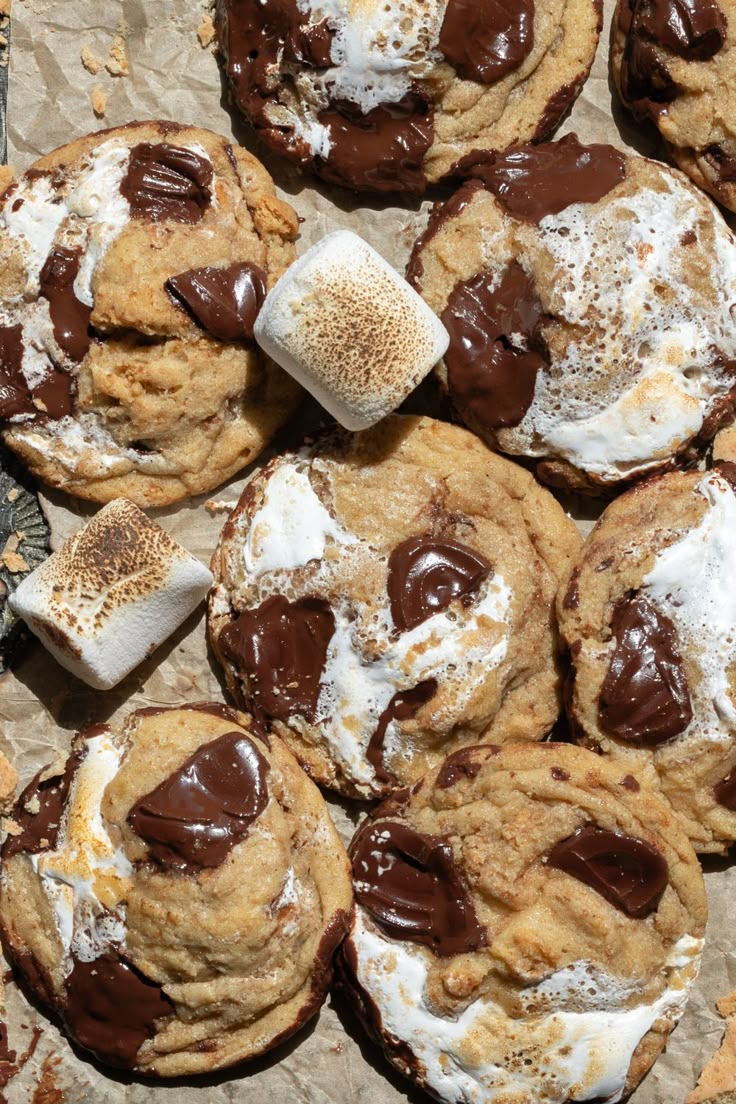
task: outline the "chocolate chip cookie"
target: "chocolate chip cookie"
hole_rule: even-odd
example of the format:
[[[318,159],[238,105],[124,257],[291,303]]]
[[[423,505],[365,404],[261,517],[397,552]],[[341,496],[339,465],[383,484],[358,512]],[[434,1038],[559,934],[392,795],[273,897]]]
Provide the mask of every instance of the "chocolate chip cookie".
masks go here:
[[[3,850],[0,918],[6,951],[35,998],[59,1019],[71,1039],[107,1064],[163,1077],[211,1071],[259,1055],[292,1033],[319,1010],[330,980],[332,956],[346,929],[352,901],[348,861],[319,792],[278,738],[255,734],[248,718],[214,702],[181,707],[138,710],[114,730],[100,724],[77,736],[65,766],[42,771],[20,796]]]
[[[558,1104],[586,1100],[614,1104],[632,1091],[658,1055],[681,1014],[698,970],[706,916],[705,888],[695,854],[667,804],[641,787],[624,766],[570,745],[531,743],[463,748],[413,787],[395,795],[366,820],[350,845],[357,909],[340,957],[340,971],[355,1006],[396,1067],[442,1101],[481,1104]]]
[[[736,466],[725,464],[710,472],[671,473],[633,489],[607,508],[584,547],[559,602],[560,627],[572,656],[573,674],[569,705],[571,717],[580,741],[622,763],[634,776],[661,790],[676,809],[697,851],[724,851],[736,838],[736,607],[732,582],[736,568]]]
[[[6,190],[0,201],[0,416],[5,441],[43,481],[99,503],[123,496],[143,507],[161,505],[213,488],[251,461],[295,408],[301,390],[253,342],[253,322],[266,291],[293,259],[298,220],[292,209],[277,198],[271,178],[251,155],[211,132],[169,123],[141,123],[84,137],[42,158]]]
[[[478,178],[467,182],[446,204],[435,209],[411,256],[408,275],[450,331],[450,345],[438,372],[460,418],[493,445],[510,454],[537,460],[537,475],[549,482],[594,493],[700,453],[717,428],[732,417],[736,393],[736,335],[732,313],[736,295],[736,242],[714,205],[680,174],[660,164],[601,145],[583,146],[572,134],[555,143],[520,148],[475,166]]]
[[[736,2],[732,0],[619,0],[614,18],[611,48],[612,72],[622,100],[638,119],[649,121],[659,130],[670,158],[699,185],[732,210],[736,210],[736,106],[733,99],[736,74],[733,51],[736,44]]]
[[[464,171],[464,163],[480,150],[502,150],[520,142],[537,141],[551,133],[574,100],[591,67],[603,17],[601,0],[514,0],[510,4],[491,0],[371,0],[304,3],[293,0],[218,0],[216,23],[219,45],[232,101],[271,149],[317,172],[325,180],[358,190],[422,194],[427,184]]]
[[[216,580],[209,601],[209,637],[233,696],[287,742],[310,774],[319,782],[346,795],[373,797],[414,780],[456,748],[482,740],[541,739],[558,716],[559,677],[553,605],[557,586],[579,548],[579,534],[556,502],[527,472],[496,456],[467,431],[431,419],[395,416],[357,435],[340,432],[300,451],[278,457],[251,480],[225,526],[211,566]]]

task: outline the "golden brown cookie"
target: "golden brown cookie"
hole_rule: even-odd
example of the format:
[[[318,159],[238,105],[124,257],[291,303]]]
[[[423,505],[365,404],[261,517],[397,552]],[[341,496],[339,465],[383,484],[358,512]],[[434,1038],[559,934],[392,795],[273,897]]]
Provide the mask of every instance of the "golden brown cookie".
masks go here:
[[[280,740],[255,733],[248,718],[215,702],[134,712],[114,730],[100,724],[77,736],[65,767],[41,772],[21,795],[13,816],[22,830],[4,843],[0,918],[6,950],[35,998],[60,1020],[71,1039],[106,1063],[164,1077],[212,1071],[259,1055],[293,1033],[320,1008],[331,977],[331,958],[346,929],[352,901],[348,861],[321,796]]]
[[[233,697],[280,734],[316,781],[351,796],[378,796],[412,781],[461,746],[481,740],[540,739],[558,716],[560,683],[553,606],[557,586],[579,548],[580,536],[555,500],[526,471],[490,453],[478,439],[461,429],[432,419],[395,416],[360,434],[338,433],[300,451],[279,456],[251,480],[225,526],[211,566],[216,581],[209,602],[209,636]]]
[[[614,17],[611,44],[611,69],[622,101],[638,119],[649,121],[659,130],[670,158],[699,185],[732,210],[736,210],[736,61],[733,54],[736,43],[736,0],[619,0]]]
[[[683,1010],[698,970],[706,917],[705,889],[696,856],[668,804],[639,786],[623,766],[571,745],[530,743],[464,748],[410,789],[395,795],[364,821],[350,846],[357,908],[340,956],[341,973],[369,1030],[377,1036],[394,1065],[442,1101],[481,1104],[559,1104],[587,1100],[614,1104],[631,1092],[659,1054]]]
[[[661,790],[677,812],[697,851],[724,852],[736,838],[736,600],[733,582],[736,575],[736,466],[725,464],[710,472],[671,473],[636,487],[608,507],[585,544],[559,602],[560,628],[571,654],[573,672],[569,700],[570,717],[579,740],[614,759],[640,781]]]
[[[265,292],[292,261],[297,227],[295,211],[277,198],[271,178],[252,156],[212,132],[170,123],[137,123],[80,138],[40,159],[5,192],[0,203],[0,406],[4,439],[42,480],[79,496],[101,502],[124,496],[142,507],[163,505],[214,487],[253,460],[294,409],[300,392],[296,384],[262,354],[253,341],[251,329]]]
[[[596,493],[700,453],[719,426],[732,417],[736,391],[736,340],[731,310],[736,297],[736,242],[715,206],[680,174],[656,162],[625,154],[606,145],[583,146],[570,134],[560,141],[488,158],[474,170],[480,179],[467,182],[443,207],[438,207],[415,247],[407,273],[450,332],[450,346],[438,370],[458,414],[467,425],[504,452],[537,460],[537,474],[548,482]]]
[[[553,131],[576,97],[592,65],[601,26],[601,0],[428,0],[360,0],[334,0],[304,3],[293,0],[218,0],[216,28],[232,101],[272,150],[312,169],[325,180],[359,190],[423,192],[427,184],[460,173],[477,152],[540,140]]]

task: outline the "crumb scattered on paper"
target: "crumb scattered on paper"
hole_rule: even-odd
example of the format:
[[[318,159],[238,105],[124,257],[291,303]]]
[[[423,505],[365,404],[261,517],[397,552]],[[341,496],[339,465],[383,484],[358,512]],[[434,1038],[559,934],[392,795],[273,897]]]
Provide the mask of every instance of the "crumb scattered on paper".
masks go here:
[[[197,30],[197,37],[202,48],[205,49],[210,46],[214,39],[215,35],[214,25],[212,17],[209,13],[205,13]]]
[[[113,40],[105,66],[107,72],[113,76],[127,76],[129,73],[129,67],[126,43],[127,27],[123,24],[118,30]]]
[[[99,73],[104,67],[103,62],[96,56],[87,44],[81,48],[80,55],[81,61],[84,67],[90,74],[95,75]]]
[[[95,116],[99,118],[104,117],[107,107],[107,96],[101,85],[96,85],[93,89],[90,95],[90,100]]]
[[[703,1069],[695,1088],[687,1097],[685,1104],[736,1104],[736,991],[718,1001],[716,1006],[720,1015],[726,1019],[726,1029],[720,1047]]]

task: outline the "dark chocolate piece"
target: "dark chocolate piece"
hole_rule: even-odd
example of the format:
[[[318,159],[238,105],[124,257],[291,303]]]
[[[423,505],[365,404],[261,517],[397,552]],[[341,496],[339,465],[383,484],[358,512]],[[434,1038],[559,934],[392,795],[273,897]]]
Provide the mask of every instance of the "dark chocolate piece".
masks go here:
[[[9,326],[0,325],[0,419],[10,419],[29,415],[35,417],[44,414],[53,419],[58,419],[72,413],[74,388],[72,376],[49,364],[48,376],[31,390],[22,371],[23,343],[22,325],[18,324]]]
[[[427,679],[410,689],[397,692],[380,715],[376,728],[369,742],[365,757],[373,765],[378,782],[387,783],[395,781],[392,775],[388,773],[383,764],[383,745],[389,724],[395,720],[400,721],[412,718],[435,694],[437,687],[436,679]]]
[[[131,217],[158,220],[170,219],[179,222],[192,224],[200,221],[211,200],[213,171],[211,162],[190,149],[165,144],[140,143],[131,149],[127,172],[120,185],[120,192],[129,203]]]
[[[479,588],[492,570],[491,565],[480,553],[457,541],[412,536],[393,549],[389,558],[387,587],[392,617],[395,626],[401,632],[412,629],[431,616],[447,608],[453,600],[460,599],[465,606],[470,605]]]
[[[7,862],[15,855],[22,853],[34,854],[49,850],[56,850],[61,822],[68,794],[75,775],[86,754],[87,748],[85,743],[81,743],[72,750],[62,773],[42,781],[41,776],[45,770],[40,771],[25,788],[16,802],[12,816],[21,831],[17,834],[7,836],[2,847],[2,859]],[[38,808],[38,812],[29,812],[29,807]]]
[[[497,745],[483,745],[463,748],[447,757],[438,773],[435,784],[441,789],[449,788],[461,780],[475,778],[487,760],[498,753],[500,749]]]
[[[334,616],[327,602],[321,598],[305,597],[291,603],[284,596],[271,596],[257,608],[241,612],[219,635],[218,645],[227,659],[247,678],[247,691],[250,705],[257,716],[285,720],[298,713],[311,721],[315,721],[320,689],[320,682],[329,644],[335,628]]]
[[[461,78],[488,84],[492,83],[520,65],[532,50],[534,42],[534,0],[459,0],[448,0],[439,38],[439,49]]]
[[[555,845],[547,857],[548,864],[569,874],[592,888],[622,912],[634,918],[642,918],[655,911],[668,883],[668,868],[665,858],[655,847],[638,838],[589,825],[579,829],[571,836]]]
[[[672,739],[686,729],[693,717],[687,680],[677,648],[676,630],[672,621],[664,615],[641,593],[632,593],[621,598],[614,608],[611,626],[616,643],[599,696],[599,722],[605,731],[625,740],[647,746],[655,746]]]
[[[544,314],[530,278],[516,261],[511,261],[499,282],[496,274],[486,271],[456,285],[440,318],[450,334],[450,343],[445,357],[450,395],[460,414],[470,422],[491,429],[519,425],[532,402],[537,373],[547,365],[547,359],[540,333]]]
[[[134,1068],[138,1052],[144,1041],[154,1035],[156,1020],[174,1015],[175,1007],[158,984],[149,980],[128,962],[112,953],[106,953],[90,962],[74,961],[73,969],[66,980],[66,1002],[63,1011],[64,1022],[73,1038],[108,1064],[124,1068]]]
[[[551,777],[557,781],[568,781],[571,776],[569,772],[558,766],[553,766],[550,770]]]
[[[40,295],[48,301],[55,339],[60,348],[72,361],[79,362],[83,360],[91,344],[89,329],[91,309],[76,297],[73,286],[80,267],[81,249],[77,248],[72,250],[56,246],[49,254],[40,272]]]
[[[252,824],[266,807],[269,798],[267,785],[268,763],[248,737],[240,731],[225,734],[202,746],[176,771],[152,791],[135,803],[128,814],[127,823],[148,845],[150,857],[159,866],[189,874],[221,865],[234,847],[246,837]]]
[[[478,920],[472,898],[455,862],[451,846],[445,839],[419,833],[406,824],[395,821],[381,820],[371,822],[358,832],[351,847],[356,899],[390,937],[422,944],[441,957],[475,951],[487,943],[486,929]]]
[[[186,271],[170,277],[166,282],[166,288],[178,303],[184,306],[202,328],[221,341],[243,341],[252,339],[255,320],[266,295],[266,274],[259,266],[244,261],[220,268],[210,266]]]
[[[626,178],[626,156],[608,144],[582,145],[574,134],[568,134],[559,141],[521,146],[504,153],[477,154],[473,163],[467,159],[463,162],[465,174],[480,180],[512,217],[538,224],[545,216],[557,214],[572,204],[598,202]]]
[[[734,769],[721,781],[713,787],[713,791],[716,801],[721,805],[729,810],[736,811],[736,769]]]

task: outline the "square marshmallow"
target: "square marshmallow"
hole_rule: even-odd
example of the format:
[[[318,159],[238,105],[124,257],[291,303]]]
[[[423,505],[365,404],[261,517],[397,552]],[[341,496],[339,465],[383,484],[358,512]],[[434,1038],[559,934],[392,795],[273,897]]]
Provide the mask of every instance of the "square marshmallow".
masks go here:
[[[344,427],[353,430],[368,428],[396,409],[444,354],[450,341],[444,326],[414,289],[368,244],[350,231],[338,231],[323,238],[287,270],[267,297],[255,323],[254,335],[261,348],[314,396]]]
[[[76,534],[22,581],[8,602],[61,665],[94,688],[107,689],[117,684],[172,633],[197,606],[213,582],[210,571],[127,499],[117,499],[105,506]]]

